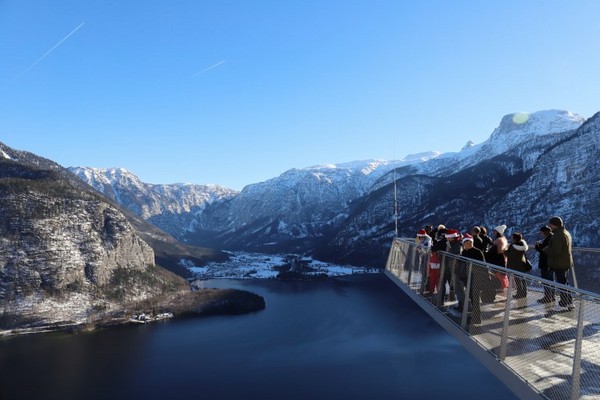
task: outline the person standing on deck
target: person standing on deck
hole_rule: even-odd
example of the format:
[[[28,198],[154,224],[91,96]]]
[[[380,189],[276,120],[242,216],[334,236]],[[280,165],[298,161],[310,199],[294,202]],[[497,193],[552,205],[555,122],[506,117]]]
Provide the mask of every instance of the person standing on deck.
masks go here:
[[[416,243],[422,246],[424,246],[428,248],[431,248],[432,244],[433,244],[432,239],[426,232],[424,229],[420,229],[422,230],[419,230],[416,236]]]
[[[479,266],[473,266],[471,275],[472,277],[470,290],[470,294],[472,309],[472,313],[471,324],[481,324],[481,295],[486,279],[489,281],[487,270],[483,267]],[[462,240],[464,248],[462,256],[480,261],[485,262],[485,257],[483,252],[474,246],[474,241],[472,235],[465,234]],[[466,285],[468,277],[468,270],[466,270],[463,278]]]
[[[447,242],[446,235],[447,231],[446,227],[442,224],[440,224],[435,231],[433,242],[432,251],[431,264],[430,265],[432,270],[434,269],[438,269],[438,271],[434,271],[434,280],[437,273],[436,288],[439,284],[438,293],[442,292],[441,296],[444,297],[446,292],[445,287],[445,282],[441,276],[441,255],[438,253],[441,251],[446,251],[447,246]],[[450,280],[450,292],[453,297],[454,295],[454,287],[452,282]],[[440,279],[442,280],[440,285]]]
[[[489,235],[488,236],[487,230],[484,226],[480,226],[480,233],[479,235],[482,240],[484,249],[483,248],[484,255],[493,244],[493,241]]]
[[[445,294],[445,282],[449,283],[450,290],[449,297],[449,301],[454,301],[455,297],[458,301],[458,307],[462,306],[465,297],[464,288],[458,278],[456,268],[457,264],[458,264],[456,259],[450,259],[445,269],[442,279],[442,290]],[[445,236],[447,240],[446,251],[455,255],[461,255],[463,247],[462,248],[461,236],[458,230],[454,229],[448,229]]]
[[[418,231],[416,239],[418,259],[417,260],[417,269],[421,271],[425,270],[425,287],[429,287],[428,281],[430,278],[430,251],[433,245],[431,237],[427,233],[424,228]]]
[[[539,260],[538,267],[541,274],[541,278],[553,281],[554,279],[554,273],[548,266],[547,255],[543,250],[547,247],[551,237],[552,237],[552,232],[549,226],[542,226],[540,229],[540,233],[543,239],[544,240],[536,242],[535,248],[539,253]],[[536,300],[539,303],[546,304],[555,302],[555,297],[553,288],[544,285],[544,298]]]
[[[434,236],[433,231],[433,227],[430,225],[426,225],[424,229],[428,236],[430,236],[430,237],[432,240]]]
[[[506,229],[506,225],[501,225],[494,228],[494,233],[495,239],[492,246],[488,250],[486,254],[486,260],[490,263],[502,267],[506,267],[506,257],[504,253],[508,247],[507,239],[503,236]],[[500,288],[504,289],[508,288],[508,276],[499,272],[495,272],[496,276],[500,283]]]
[[[548,267],[555,276],[557,282],[568,286],[568,281],[567,274],[569,269],[573,267],[572,250],[572,238],[570,234],[565,228],[562,219],[556,216],[549,219],[549,225],[553,233],[547,245],[543,250],[547,257]],[[560,297],[559,306],[563,307],[572,308],[572,295],[561,290]]]
[[[507,259],[507,268],[522,272],[527,272],[529,271],[526,260],[526,256],[525,254],[528,249],[528,245],[519,232],[514,232],[512,235],[512,242],[505,252]],[[527,285],[525,279],[519,276],[514,276],[514,279],[516,287],[516,293],[513,297],[516,299],[521,299],[527,297]]]
[[[485,252],[486,248],[486,247],[480,235],[481,231],[480,227],[476,226],[474,226],[471,230],[471,234],[473,239],[473,243],[474,247],[482,251],[483,252]]]

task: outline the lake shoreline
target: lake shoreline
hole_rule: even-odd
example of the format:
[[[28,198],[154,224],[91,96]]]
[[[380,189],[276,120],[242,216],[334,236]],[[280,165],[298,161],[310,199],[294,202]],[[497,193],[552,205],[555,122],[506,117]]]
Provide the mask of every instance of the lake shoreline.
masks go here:
[[[0,338],[7,338],[26,335],[62,332],[76,334],[85,333],[122,326],[150,323],[172,319],[195,318],[216,315],[238,315],[261,311],[267,306],[263,297],[248,291],[233,289],[203,289],[186,292],[180,292],[125,305],[122,309],[106,312],[97,312],[92,314],[84,321],[62,321],[45,323],[41,322],[28,326],[0,329]],[[146,320],[135,319],[143,314],[147,316]],[[172,314],[168,318],[163,314]],[[164,317],[157,318],[157,314]]]

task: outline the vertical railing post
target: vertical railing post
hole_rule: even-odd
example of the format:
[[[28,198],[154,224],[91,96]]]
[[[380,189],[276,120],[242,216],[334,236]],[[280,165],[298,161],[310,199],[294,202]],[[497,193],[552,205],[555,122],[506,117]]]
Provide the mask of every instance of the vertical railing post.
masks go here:
[[[499,354],[499,359],[504,361],[507,352],[507,348],[509,325],[509,321],[511,305],[513,280],[509,274],[507,274],[509,283],[507,290],[507,294],[505,306],[504,318],[501,339]]]
[[[398,245],[396,249],[395,258],[395,266],[396,274],[399,278],[401,275],[400,269],[401,261],[401,252],[400,245]]]
[[[399,270],[400,248],[400,243],[396,240],[394,240],[393,247],[393,252],[391,258],[391,262],[392,272],[396,277],[400,278]]]
[[[408,257],[406,246],[406,243],[401,243],[401,247],[399,248],[398,263],[398,276],[403,283],[406,283],[406,278],[404,272],[406,265]]]
[[[445,284],[444,280],[444,276],[447,262],[447,258],[443,255],[441,255],[440,265],[441,263],[440,272],[440,276],[438,284],[437,302],[436,303],[437,307],[440,308],[444,305],[444,297],[443,293],[442,288]]]
[[[471,291],[472,279],[472,274],[473,264],[469,261],[468,268],[467,283],[465,289],[464,301],[462,313],[461,324],[461,328],[466,331],[469,302],[469,300],[474,301],[470,295]]]
[[[423,259],[421,264],[420,265],[420,272],[421,280],[420,291],[420,295],[423,295],[425,291],[427,282],[427,270],[429,258],[429,251],[428,251],[423,255]]]
[[[390,271],[391,272],[393,272],[393,268],[392,267],[395,254],[396,240],[394,239],[391,246],[386,263],[386,269]]]
[[[410,248],[411,248],[410,252],[412,253],[410,258],[412,261],[409,266],[407,284],[410,289],[411,287],[412,272],[418,257],[418,245],[411,245]]]
[[[585,301],[582,295],[579,295],[579,308],[577,326],[577,335],[575,343],[574,356],[573,363],[572,376],[571,399],[580,399],[580,385],[581,363],[581,357],[583,337],[584,323],[584,307]]]
[[[570,269],[572,276],[573,283],[573,287],[578,288],[579,288],[578,285],[575,270],[575,268],[570,268]]]
[[[402,266],[404,261],[403,260],[403,248],[404,244],[399,242],[396,251],[396,269],[398,278],[402,279]]]

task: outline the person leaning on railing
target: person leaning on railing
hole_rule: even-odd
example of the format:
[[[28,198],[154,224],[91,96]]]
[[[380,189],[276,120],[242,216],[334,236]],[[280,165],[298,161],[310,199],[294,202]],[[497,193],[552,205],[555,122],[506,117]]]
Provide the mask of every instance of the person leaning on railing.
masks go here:
[[[565,228],[562,219],[559,217],[555,216],[549,219],[549,225],[552,230],[553,234],[548,243],[547,247],[543,249],[547,257],[548,266],[550,270],[555,276],[556,282],[566,285],[568,285],[567,271],[573,267],[572,248],[572,238],[570,234]],[[572,296],[568,293],[561,290],[560,293],[561,299],[558,306],[572,308]]]
[[[529,270],[525,253],[528,249],[528,245],[519,232],[514,232],[511,237],[512,241],[505,253],[507,257],[507,268],[521,272],[528,272]],[[518,276],[514,276],[514,280],[516,285],[516,293],[513,297],[516,299],[526,298],[527,294],[527,287],[525,279]]]

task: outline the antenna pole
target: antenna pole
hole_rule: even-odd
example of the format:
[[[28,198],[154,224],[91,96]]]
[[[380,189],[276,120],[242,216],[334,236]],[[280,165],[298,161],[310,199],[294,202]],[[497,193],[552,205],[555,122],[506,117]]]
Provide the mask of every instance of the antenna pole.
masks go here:
[[[393,172],[394,194],[394,211],[395,233],[395,237],[398,237],[398,203],[397,192],[396,175],[395,168],[396,170],[395,161],[395,156],[396,158],[395,151],[395,142],[394,144],[394,151]]]

